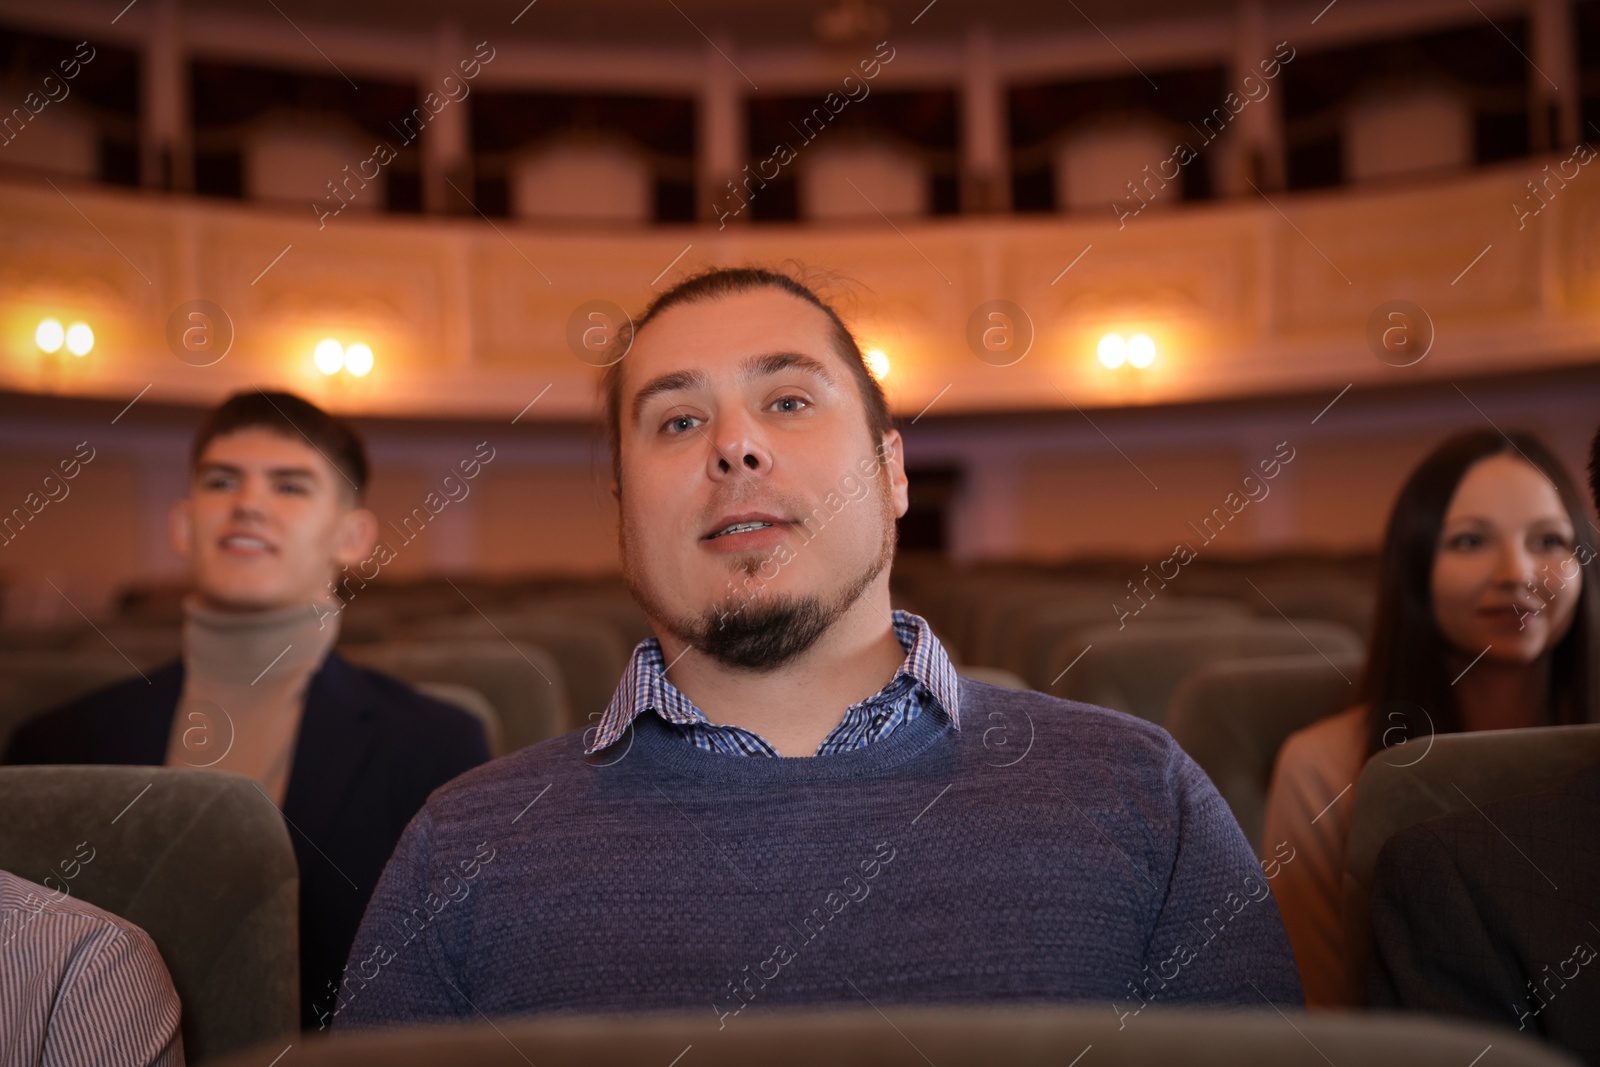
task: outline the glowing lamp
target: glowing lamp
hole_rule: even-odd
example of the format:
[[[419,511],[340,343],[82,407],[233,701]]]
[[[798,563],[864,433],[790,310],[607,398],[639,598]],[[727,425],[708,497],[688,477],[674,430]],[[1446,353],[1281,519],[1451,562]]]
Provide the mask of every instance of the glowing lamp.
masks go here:
[[[882,349],[868,349],[864,354],[868,369],[874,379],[883,380],[890,372],[891,366],[888,356]]]
[[[1127,341],[1127,359],[1130,365],[1139,369],[1147,368],[1152,365],[1156,354],[1155,344],[1149,336],[1143,333],[1134,335]]]
[[[371,370],[374,363],[374,357],[371,348],[363,343],[353,343],[345,349],[343,358],[344,368],[352,375],[358,377],[365,377]]]
[[[318,370],[325,375],[331,376],[338,373],[345,361],[345,351],[337,340],[330,338],[326,338],[318,343],[313,354],[313,360]]]
[[[53,353],[59,351],[63,345],[66,335],[62,325],[59,321],[53,318],[46,318],[39,323],[35,333],[35,341],[40,350],[46,353]]]
[[[65,332],[64,338],[66,347],[74,356],[83,357],[92,350],[95,342],[93,331],[86,323],[78,322],[69,326]]]
[[[1128,344],[1120,334],[1109,333],[1102,337],[1097,346],[1097,353],[1099,361],[1105,368],[1112,369],[1119,367],[1129,359]]]

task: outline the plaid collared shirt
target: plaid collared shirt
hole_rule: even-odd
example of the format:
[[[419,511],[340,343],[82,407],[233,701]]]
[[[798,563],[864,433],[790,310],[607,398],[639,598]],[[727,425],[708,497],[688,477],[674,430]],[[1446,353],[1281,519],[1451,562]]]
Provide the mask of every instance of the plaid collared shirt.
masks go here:
[[[944,716],[952,728],[959,729],[959,682],[952,662],[924,619],[907,611],[893,611],[894,633],[907,655],[894,677],[880,692],[847,708],[841,721],[820,744],[814,755],[826,755],[858,749],[886,737],[927,710]],[[713,724],[665,675],[664,657],[659,642],[653,637],[638,644],[611,702],[587,740],[586,753],[593,754],[614,744],[640,714],[652,711],[700,749],[734,755],[777,757],[777,751],[756,733],[737,726]]]

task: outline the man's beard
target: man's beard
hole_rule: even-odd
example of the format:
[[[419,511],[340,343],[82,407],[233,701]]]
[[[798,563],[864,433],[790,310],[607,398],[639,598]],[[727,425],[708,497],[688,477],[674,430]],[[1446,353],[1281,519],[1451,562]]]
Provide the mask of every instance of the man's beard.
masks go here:
[[[836,595],[826,599],[819,595],[767,594],[760,584],[746,598],[733,591],[719,604],[713,604],[695,615],[669,611],[637,577],[623,545],[624,578],[632,594],[646,614],[675,638],[726,666],[769,673],[806,653],[858,601],[892,562],[897,533],[886,490],[876,494],[883,520],[883,537],[873,559]],[[760,570],[768,559],[752,555],[739,563],[746,576],[761,584]],[[806,551],[803,544],[793,551],[797,555]]]

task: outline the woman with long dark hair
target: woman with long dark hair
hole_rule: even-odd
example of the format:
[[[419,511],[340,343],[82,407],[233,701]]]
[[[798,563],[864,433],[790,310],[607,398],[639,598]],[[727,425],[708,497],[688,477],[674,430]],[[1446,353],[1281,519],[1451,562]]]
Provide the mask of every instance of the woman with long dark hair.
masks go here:
[[[1287,841],[1295,850],[1275,881],[1274,892],[1299,965],[1308,1006],[1339,1007],[1349,1002],[1342,936],[1342,880],[1353,803],[1349,793],[1367,758],[1386,748],[1422,746],[1432,734],[1594,721],[1600,707],[1593,645],[1600,619],[1584,567],[1597,557],[1587,506],[1559,460],[1532,434],[1485,431],[1454,435],[1429,454],[1405,482],[1389,520],[1381,556],[1379,598],[1369,657],[1356,706],[1293,734],[1279,753],[1269,792],[1264,841],[1272,847]]]

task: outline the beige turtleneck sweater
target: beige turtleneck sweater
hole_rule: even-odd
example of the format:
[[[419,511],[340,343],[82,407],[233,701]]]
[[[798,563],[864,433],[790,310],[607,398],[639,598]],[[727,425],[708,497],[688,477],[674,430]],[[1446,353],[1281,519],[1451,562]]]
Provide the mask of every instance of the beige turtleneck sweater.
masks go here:
[[[225,613],[206,608],[193,597],[186,601],[183,637],[184,685],[167,744],[166,766],[218,769],[252,777],[280,808],[285,797],[308,685],[338,637],[337,615],[325,614],[320,630],[317,614],[307,605],[262,612]]]

